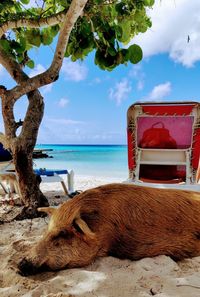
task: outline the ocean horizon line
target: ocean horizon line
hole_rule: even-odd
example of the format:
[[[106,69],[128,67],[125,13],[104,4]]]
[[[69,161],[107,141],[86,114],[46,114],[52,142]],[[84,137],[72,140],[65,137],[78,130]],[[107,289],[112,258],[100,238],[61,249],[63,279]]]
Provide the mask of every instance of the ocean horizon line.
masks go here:
[[[36,144],[36,146],[127,146],[127,144],[52,144],[38,143],[40,144]]]

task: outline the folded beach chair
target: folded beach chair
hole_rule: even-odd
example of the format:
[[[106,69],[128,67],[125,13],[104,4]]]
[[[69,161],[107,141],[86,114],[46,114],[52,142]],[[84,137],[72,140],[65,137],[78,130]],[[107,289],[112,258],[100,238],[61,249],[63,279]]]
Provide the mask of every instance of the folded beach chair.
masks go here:
[[[19,192],[19,189],[17,177],[15,173],[14,165],[12,161],[12,156],[10,152],[3,147],[2,143],[0,143],[0,185],[4,192],[6,193]]]
[[[7,194],[12,193],[17,193],[20,197],[20,192],[18,182],[18,178],[15,171],[14,165],[12,161],[2,161],[4,162],[0,162],[0,185],[5,193]]]
[[[200,152],[200,104],[197,102],[174,102],[162,103],[136,103],[130,106],[128,110],[127,117],[128,149],[129,182],[141,185],[161,187],[182,188],[196,190],[200,190],[200,186],[197,181],[200,177],[200,169],[198,169]]]

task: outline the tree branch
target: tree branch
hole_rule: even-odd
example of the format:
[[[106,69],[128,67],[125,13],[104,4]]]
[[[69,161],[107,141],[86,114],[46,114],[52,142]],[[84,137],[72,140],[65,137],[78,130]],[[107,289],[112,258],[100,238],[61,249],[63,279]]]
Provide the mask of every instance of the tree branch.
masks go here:
[[[5,50],[0,46],[0,64],[2,64],[6,69],[14,80],[18,83],[20,84],[21,83],[29,78],[24,71],[23,73],[23,71],[18,63],[8,54],[7,54]]]
[[[27,93],[31,91],[39,88],[56,80],[59,74],[63,61],[66,48],[69,38],[71,32],[77,20],[81,15],[84,8],[88,0],[72,0],[71,4],[66,14],[63,24],[63,26],[60,32],[56,49],[52,63],[50,67],[44,72],[23,82],[9,91],[12,95],[12,98],[15,100]]]
[[[5,133],[8,141],[16,137],[16,123],[15,121],[13,109],[14,103],[12,100],[7,100],[7,91],[6,93],[1,95],[2,103],[2,114],[4,121]]]
[[[4,33],[5,34],[8,30],[19,28],[21,27],[38,28],[45,26],[52,26],[63,22],[65,18],[66,14],[66,10],[63,10],[63,11],[51,16],[38,19],[37,20],[32,18],[24,18],[17,20],[11,20],[6,22],[1,25],[0,26],[0,39]]]
[[[0,95],[2,99],[2,113],[4,118],[5,130],[7,136],[4,141],[4,145],[7,147],[12,147],[12,142],[11,140],[13,136],[16,141],[20,142],[22,138],[27,139],[33,136],[36,137],[38,131],[36,126],[38,122],[40,123],[43,115],[44,105],[43,98],[40,93],[37,89],[33,90],[32,92],[27,94],[29,101],[28,109],[25,117],[24,121],[16,122],[14,117],[13,108],[14,104],[17,99],[13,97],[13,93],[6,90],[5,86],[0,86]],[[30,77],[24,73],[19,64],[3,50],[0,45],[0,62],[7,70],[16,82],[20,84],[24,82],[25,83]],[[16,130],[22,125],[22,129],[20,135],[16,139]],[[34,110],[36,113],[35,120],[32,115]],[[30,122],[32,123],[30,129],[27,129],[28,126],[30,126]],[[26,131],[30,131],[28,136]],[[35,110],[36,105],[37,113]],[[31,121],[30,120],[31,115],[32,116]]]

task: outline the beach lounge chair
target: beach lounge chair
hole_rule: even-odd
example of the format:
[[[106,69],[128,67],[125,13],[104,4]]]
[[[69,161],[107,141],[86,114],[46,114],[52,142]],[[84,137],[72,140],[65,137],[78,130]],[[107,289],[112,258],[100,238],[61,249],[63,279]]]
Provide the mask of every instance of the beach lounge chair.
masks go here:
[[[17,175],[15,171],[14,165],[12,161],[12,156],[8,150],[4,149],[2,144],[0,142],[0,185],[4,192],[7,193],[17,193],[20,197],[20,192]],[[39,169],[35,169],[34,172],[41,177],[41,181],[46,183],[53,182],[60,182],[63,188],[65,194],[68,195],[74,192],[74,174],[73,170],[67,171],[69,170],[55,170]],[[66,174],[67,176],[67,185],[65,184],[64,179],[59,175],[63,175],[61,174]],[[38,155],[38,151],[41,154],[45,150],[35,150]]]
[[[20,197],[20,192],[17,175],[15,171],[14,165],[12,161],[12,157],[9,151],[4,149],[2,144],[0,142],[0,185],[3,190],[6,194],[13,193],[17,193]],[[41,177],[41,181],[46,183],[53,182],[60,182],[63,188],[65,194],[68,195],[74,192],[74,174],[73,170],[67,171],[69,170],[55,170],[39,169],[35,169],[34,172]],[[67,176],[67,185],[65,184],[64,179],[59,175],[63,175],[64,174],[68,175]]]
[[[129,177],[128,182],[141,185],[150,186],[176,188],[182,188],[194,190],[200,190],[200,186],[198,183],[200,176],[199,162],[200,150],[200,104],[197,102],[174,102],[162,103],[136,103],[130,106],[127,113],[128,152]]]
[[[74,192],[74,171],[72,170],[51,170],[43,168],[39,168],[41,169],[36,169],[34,170],[35,174],[40,176],[42,181],[42,182],[49,183],[56,182],[60,182],[66,195],[70,194]],[[64,179],[59,175],[63,175],[63,174],[67,175],[67,185],[65,184]]]
[[[69,170],[55,170],[39,169],[35,169],[34,171],[37,176],[38,174],[41,178],[41,181],[46,183],[59,182],[60,182],[63,188],[65,194],[68,195],[74,192],[74,174],[73,170],[67,171]],[[19,188],[17,175],[15,171],[13,162],[11,161],[9,162],[0,162],[0,184],[5,193],[14,193],[14,192],[20,195],[20,190]],[[64,174],[68,175],[67,176],[67,185],[64,180],[60,175]]]

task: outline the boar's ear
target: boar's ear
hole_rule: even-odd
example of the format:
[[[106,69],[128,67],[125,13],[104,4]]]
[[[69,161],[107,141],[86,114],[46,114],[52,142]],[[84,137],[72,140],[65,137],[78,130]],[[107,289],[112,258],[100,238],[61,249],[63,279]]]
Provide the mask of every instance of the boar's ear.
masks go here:
[[[85,235],[91,239],[94,239],[95,237],[95,233],[93,232],[92,231],[89,227],[85,221],[80,218],[76,218],[76,220],[75,218],[73,222],[73,226],[79,234],[80,233],[81,233]]]
[[[40,212],[44,212],[48,214],[48,215],[52,215],[55,211],[57,209],[50,207],[40,207],[42,208],[38,208],[36,209]]]

